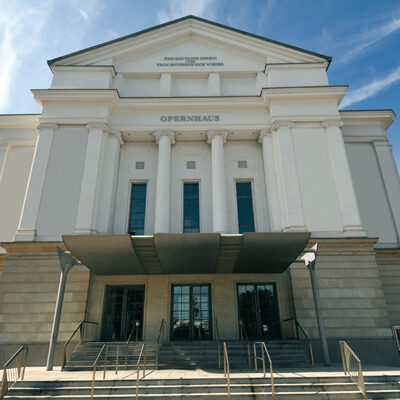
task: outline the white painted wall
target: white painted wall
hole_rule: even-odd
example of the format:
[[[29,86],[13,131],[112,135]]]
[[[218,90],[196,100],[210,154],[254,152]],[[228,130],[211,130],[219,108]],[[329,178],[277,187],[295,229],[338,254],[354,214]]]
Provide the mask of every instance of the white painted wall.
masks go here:
[[[130,142],[125,144],[121,147],[118,177],[118,181],[113,224],[113,233],[127,233],[128,229],[128,224],[130,200],[130,192],[131,184],[137,182],[147,182],[147,196],[145,222],[145,234],[149,234],[153,233],[154,227],[154,215],[155,201],[156,179],[157,153],[158,148],[155,142]],[[137,161],[145,161],[145,166],[143,170],[137,170],[135,167]]]
[[[38,215],[36,228],[37,232],[37,240],[44,241],[60,240],[62,234],[70,234],[73,232],[77,213],[86,148],[87,138],[87,129],[82,127],[80,128],[60,127],[56,132],[54,137]]]

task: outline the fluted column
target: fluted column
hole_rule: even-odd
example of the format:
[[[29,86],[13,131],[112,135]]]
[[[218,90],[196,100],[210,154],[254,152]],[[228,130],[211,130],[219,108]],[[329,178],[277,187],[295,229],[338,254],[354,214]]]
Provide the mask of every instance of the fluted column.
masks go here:
[[[107,127],[105,124],[88,124],[88,139],[86,151],[84,168],[82,180],[78,210],[75,226],[74,233],[79,234],[89,234],[96,233],[94,217],[95,217],[96,192],[98,189],[98,178],[100,174],[100,165],[103,139],[103,135]]]
[[[281,205],[280,201],[276,167],[273,141],[271,128],[260,130],[258,141],[262,146],[262,151],[264,174],[265,184],[268,203],[269,218],[272,231],[278,231],[282,230],[283,226]]]
[[[228,224],[227,212],[226,191],[225,170],[224,153],[224,143],[226,142],[227,132],[225,131],[210,131],[208,134],[208,143],[211,144],[211,157],[212,199],[212,210],[213,232],[228,232]]]
[[[14,239],[16,241],[34,241],[36,234],[36,224],[44,183],[53,140],[55,132],[58,128],[58,125],[54,124],[41,124],[38,128],[39,131],[34,155],[26,192],[18,229]]]
[[[160,131],[154,133],[158,147],[157,177],[155,207],[155,218],[154,233],[169,233],[170,229],[170,197],[171,175],[171,145],[175,143],[173,131]]]
[[[331,161],[332,168],[333,172],[340,204],[343,222],[343,231],[346,236],[367,236],[362,225],[355,193],[347,158],[341,128],[343,125],[341,121],[333,121],[325,122],[325,121],[320,124],[324,128],[328,145]]]

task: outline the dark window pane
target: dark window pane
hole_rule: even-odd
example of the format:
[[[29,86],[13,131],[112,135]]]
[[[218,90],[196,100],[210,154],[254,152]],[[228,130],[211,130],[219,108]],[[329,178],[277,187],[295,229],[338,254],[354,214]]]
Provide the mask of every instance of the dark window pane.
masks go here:
[[[145,218],[146,198],[147,184],[132,184],[131,191],[131,195],[130,212],[128,233],[135,235],[144,235]]]
[[[252,200],[251,183],[236,183],[237,204],[238,214],[239,233],[250,232],[255,232],[254,222],[253,205]]]
[[[197,233],[200,231],[199,226],[199,183],[184,183],[184,203],[183,207],[184,211],[183,228],[183,233]]]

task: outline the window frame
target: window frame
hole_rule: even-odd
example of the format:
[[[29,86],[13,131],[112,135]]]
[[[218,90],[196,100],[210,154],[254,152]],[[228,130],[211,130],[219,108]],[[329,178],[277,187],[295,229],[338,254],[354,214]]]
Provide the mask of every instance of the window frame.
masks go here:
[[[237,184],[240,183],[246,183],[250,184],[251,199],[252,201],[253,216],[254,232],[257,232],[257,222],[256,213],[255,200],[254,183],[254,179],[250,178],[235,178],[234,181],[234,204],[235,210],[236,226],[236,230],[238,234],[240,230],[239,227],[239,211],[237,197]]]
[[[189,232],[192,233],[201,233],[202,231],[201,210],[201,187],[200,180],[198,179],[185,179],[183,180],[182,181],[182,193],[181,198],[182,202],[181,213],[181,225],[180,223],[182,233],[190,233],[188,232],[184,232],[184,221],[185,216],[184,214],[185,198],[184,187],[185,189],[185,184],[198,184],[198,189],[199,221],[199,232]]]
[[[128,202],[127,213],[126,222],[125,233],[130,234],[129,230],[130,224],[131,207],[132,195],[132,189],[133,185],[146,185],[146,195],[144,213],[145,217],[144,220],[143,235],[138,235],[136,236],[141,236],[146,235],[147,229],[148,217],[147,219],[148,213],[148,199],[149,181],[147,180],[138,180],[134,179],[136,180],[129,180],[129,193]]]

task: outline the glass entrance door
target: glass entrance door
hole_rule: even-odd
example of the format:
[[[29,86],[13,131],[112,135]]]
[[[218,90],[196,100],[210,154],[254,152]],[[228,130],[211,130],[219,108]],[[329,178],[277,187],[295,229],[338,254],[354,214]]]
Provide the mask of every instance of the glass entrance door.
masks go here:
[[[185,339],[200,340],[212,339],[211,326],[210,288],[210,285],[172,285],[172,292],[171,328],[171,340],[181,340]]]
[[[280,333],[278,303],[275,283],[269,283],[265,284],[237,284],[239,320],[239,328],[242,333],[250,339],[262,339],[266,340],[273,339],[280,339]]]
[[[103,315],[102,340],[107,341],[126,341],[132,331],[131,340],[136,340],[136,333],[138,340],[142,340],[143,322],[144,298],[144,293],[145,289],[143,285],[135,286],[106,286],[106,291]]]

